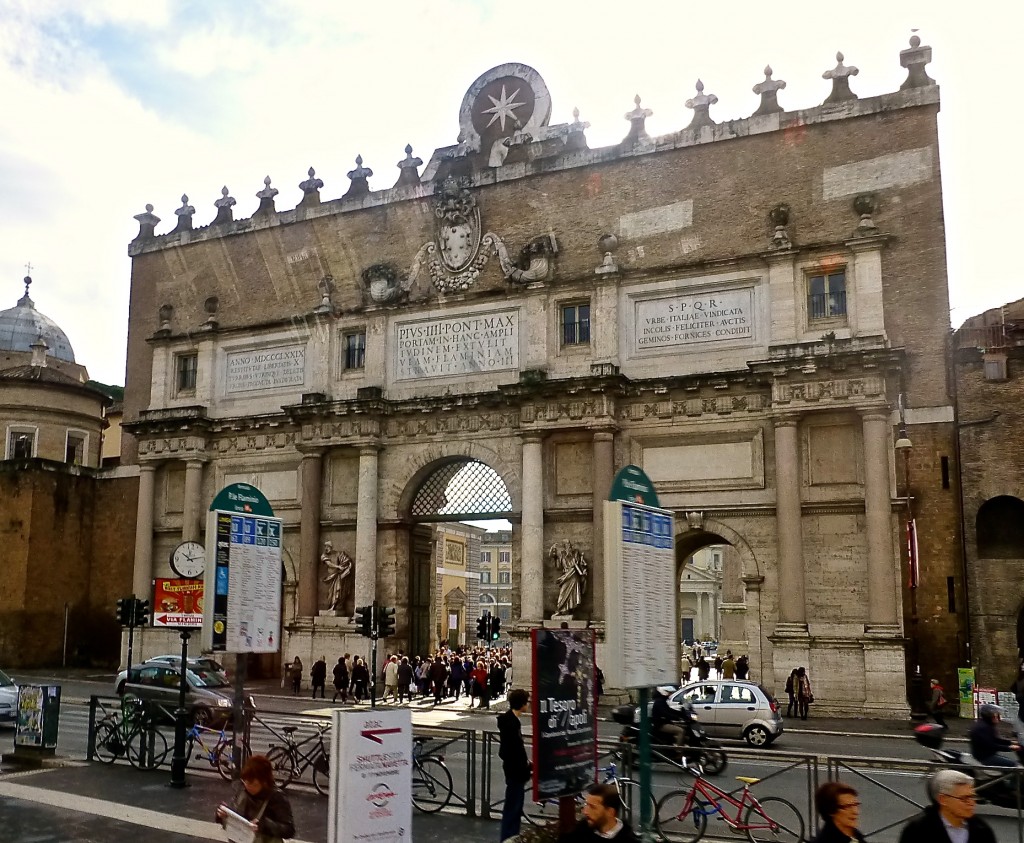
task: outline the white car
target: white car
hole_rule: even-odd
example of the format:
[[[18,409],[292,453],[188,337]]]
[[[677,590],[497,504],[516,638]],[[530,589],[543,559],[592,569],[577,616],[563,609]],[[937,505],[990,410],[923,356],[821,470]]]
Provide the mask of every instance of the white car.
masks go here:
[[[5,672],[0,671],[0,725],[15,725],[17,717],[17,708],[19,687]]]

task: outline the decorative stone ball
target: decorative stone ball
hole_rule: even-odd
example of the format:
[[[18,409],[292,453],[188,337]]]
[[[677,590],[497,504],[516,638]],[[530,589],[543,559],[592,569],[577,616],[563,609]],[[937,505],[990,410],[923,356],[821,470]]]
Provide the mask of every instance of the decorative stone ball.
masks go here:
[[[600,237],[598,243],[599,249],[602,254],[612,253],[617,249],[618,243],[617,237],[612,234],[605,234]]]

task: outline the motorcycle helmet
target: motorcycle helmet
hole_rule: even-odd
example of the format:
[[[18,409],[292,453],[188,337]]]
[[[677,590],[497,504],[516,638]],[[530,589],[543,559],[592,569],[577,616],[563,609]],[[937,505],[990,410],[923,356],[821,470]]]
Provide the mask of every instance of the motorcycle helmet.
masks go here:
[[[655,689],[658,694],[665,696],[669,696],[674,693],[676,690],[675,686],[663,685],[659,686]]]
[[[996,717],[1002,717],[1004,713],[1003,709],[997,705],[987,703],[979,706],[979,718],[990,723],[994,722]]]

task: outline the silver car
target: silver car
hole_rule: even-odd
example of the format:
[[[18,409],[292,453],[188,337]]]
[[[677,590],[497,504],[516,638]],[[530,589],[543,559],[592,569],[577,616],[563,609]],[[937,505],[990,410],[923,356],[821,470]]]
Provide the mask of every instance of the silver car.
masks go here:
[[[188,659],[189,667],[215,671],[223,674],[227,679],[227,673],[217,661],[210,657],[202,656]],[[162,655],[150,658],[141,664],[135,665],[133,669],[140,669],[143,665],[154,664],[163,664],[172,666],[180,670],[181,655]],[[124,685],[127,680],[128,670],[123,668],[116,676],[114,685],[115,693],[119,696],[124,693]]]
[[[186,709],[191,720],[203,726],[222,726],[231,720],[233,699],[232,686],[223,673],[191,666],[186,672]],[[133,695],[147,702],[156,704],[166,719],[173,719],[173,713],[177,706],[180,690],[180,669],[171,665],[157,662],[144,664],[131,670],[123,687],[124,693]],[[243,703],[250,709],[254,709],[255,705],[251,695],[247,694]]]
[[[750,745],[760,747],[770,745],[783,731],[783,720],[776,700],[764,687],[752,681],[723,679],[692,682],[686,684],[669,698],[670,703],[690,702],[701,723],[710,736],[724,738],[745,739]]]
[[[4,672],[0,671],[0,725],[9,725],[14,726],[16,722],[19,690],[17,684]]]

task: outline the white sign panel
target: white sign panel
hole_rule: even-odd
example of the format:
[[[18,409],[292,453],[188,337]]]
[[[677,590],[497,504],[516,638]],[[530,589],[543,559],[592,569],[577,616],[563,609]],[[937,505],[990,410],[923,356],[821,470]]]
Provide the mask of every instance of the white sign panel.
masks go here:
[[[606,624],[606,640],[617,642],[617,646],[606,648],[602,666],[608,686],[624,688],[650,687],[662,684],[678,684],[680,679],[679,636],[675,605],[678,583],[676,577],[673,515],[671,511],[620,501],[606,501],[605,506]]]
[[[411,839],[412,805],[412,728],[410,711],[406,710],[333,711],[328,818],[328,843],[409,843]]]
[[[517,310],[505,311],[395,323],[392,354],[395,380],[442,377],[477,374],[519,368],[519,314]]]
[[[231,393],[265,390],[288,387],[301,386],[305,379],[305,347],[301,345],[290,345],[229,353],[226,362],[226,392]]]
[[[750,342],[754,341],[753,289],[747,288],[640,300],[636,302],[634,344],[635,352],[640,353],[664,349],[678,349],[702,343],[740,340]]]
[[[207,567],[205,590],[204,646],[211,650],[235,653],[277,652],[280,647],[282,552],[283,521],[275,517],[217,510],[210,513],[207,535],[207,547],[215,547],[213,563]]]

